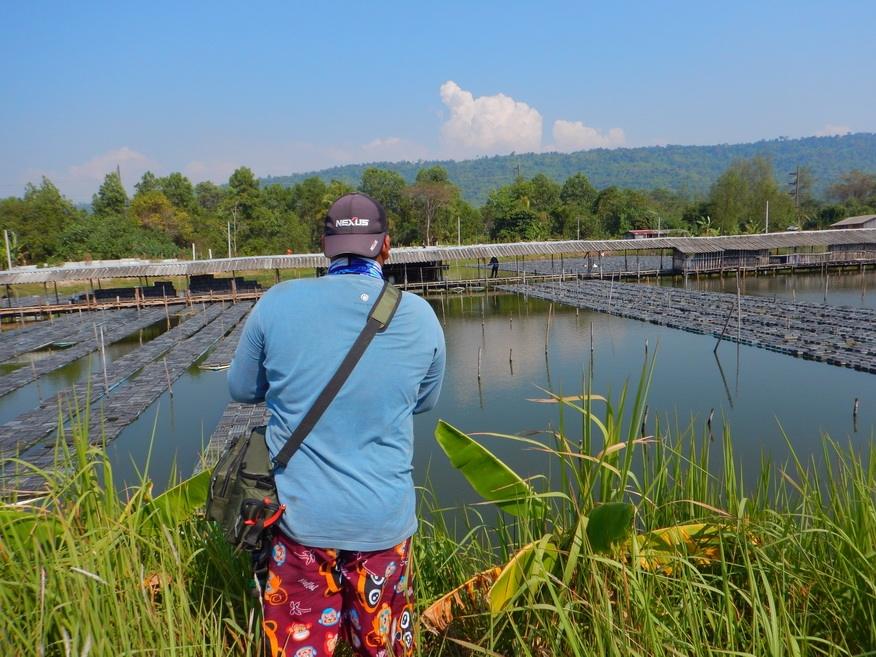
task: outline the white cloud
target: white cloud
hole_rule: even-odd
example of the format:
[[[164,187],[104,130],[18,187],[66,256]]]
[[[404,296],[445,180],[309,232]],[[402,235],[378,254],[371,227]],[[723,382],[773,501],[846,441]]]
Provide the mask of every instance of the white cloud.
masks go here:
[[[837,136],[851,133],[852,131],[850,127],[845,125],[832,124],[828,123],[821,130],[816,132],[815,136],[821,137],[826,136]]]
[[[158,174],[161,170],[161,165],[147,156],[128,147],[124,146],[94,156],[82,163],[69,166],[65,169],[47,169],[29,168],[22,172],[21,181],[38,183],[41,177],[45,176],[59,187],[62,193],[77,202],[91,200],[93,194],[97,192],[106,175],[119,168],[124,186],[131,192],[135,184],[148,169]]]
[[[145,155],[125,146],[95,156],[81,164],[71,166],[68,171],[70,178],[76,181],[102,181],[106,174],[115,170],[117,166],[121,172],[123,181],[130,184],[137,181],[146,170],[158,168],[158,164]]]
[[[503,153],[513,151],[540,151],[542,135],[542,116],[536,109],[501,93],[491,96],[474,97],[472,93],[463,89],[453,81],[448,80],[440,88],[441,99],[451,113],[442,126],[442,133],[450,148],[463,154],[476,153]]]
[[[594,128],[587,126],[580,121],[555,120],[553,127],[553,137],[556,150],[563,152],[567,152],[597,148],[613,148],[621,146],[625,143],[625,135],[623,130],[619,128],[612,128],[606,133],[601,133]]]

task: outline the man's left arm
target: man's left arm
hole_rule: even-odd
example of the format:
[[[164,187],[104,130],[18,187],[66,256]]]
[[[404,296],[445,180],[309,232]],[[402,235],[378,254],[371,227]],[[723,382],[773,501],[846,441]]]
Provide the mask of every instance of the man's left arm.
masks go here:
[[[438,400],[444,375],[446,359],[445,342],[443,332],[436,318],[434,318],[434,325],[436,336],[433,358],[431,365],[419,387],[417,403],[413,412],[416,414],[428,411],[434,407]]]

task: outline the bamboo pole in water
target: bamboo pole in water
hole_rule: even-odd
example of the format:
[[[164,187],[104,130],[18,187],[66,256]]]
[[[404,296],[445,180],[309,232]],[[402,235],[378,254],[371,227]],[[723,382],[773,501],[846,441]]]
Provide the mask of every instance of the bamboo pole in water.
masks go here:
[[[99,331],[100,335],[100,349],[104,382],[105,388],[105,394],[109,395],[108,382],[106,356],[105,343],[104,338],[103,327],[101,326]]]
[[[163,361],[166,377],[169,394],[172,399],[173,395],[173,392],[171,383],[171,379],[168,367],[167,362],[166,356],[163,356]]]

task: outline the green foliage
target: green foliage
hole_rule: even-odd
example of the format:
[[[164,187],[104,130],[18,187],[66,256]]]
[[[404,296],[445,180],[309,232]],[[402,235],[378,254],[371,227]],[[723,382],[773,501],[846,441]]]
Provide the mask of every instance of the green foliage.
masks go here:
[[[127,257],[167,258],[178,256],[179,249],[170,239],[163,234],[138,225],[133,218],[126,216],[113,216],[89,215],[78,219],[67,227],[60,236],[57,255],[65,260],[84,259],[115,259]]]
[[[738,233],[742,229],[748,232],[763,232],[766,228],[765,224],[767,203],[769,203],[770,231],[782,230],[795,221],[793,202],[789,196],[779,187],[774,175],[771,162],[763,157],[756,157],[749,160],[739,160],[734,162],[719,178],[712,187],[709,198],[709,215],[712,219],[714,228],[724,234]]]
[[[130,204],[116,172],[107,175],[93,201],[93,215],[107,220],[90,222],[96,233],[87,235],[83,215],[45,178],[39,187],[28,185],[23,198],[0,199],[0,227],[10,229],[14,256],[19,264],[54,262],[62,258],[144,256],[165,257],[188,252],[192,242],[201,256],[222,257],[229,253],[240,255],[319,251],[325,213],[332,202],[356,187],[384,204],[394,245],[448,244],[499,241],[619,238],[630,229],[661,228],[702,235],[763,232],[767,200],[770,205],[770,230],[782,230],[792,225],[807,229],[822,228],[848,216],[876,212],[876,135],[859,135],[764,142],[731,146],[601,150],[568,154],[548,153],[513,156],[524,170],[537,172],[530,178],[514,177],[509,158],[493,157],[464,162],[408,163],[334,168],[329,183],[316,175],[269,179],[262,186],[248,167],[235,169],[224,188],[207,181],[195,186],[179,171],[162,178],[146,171]],[[133,226],[142,229],[125,237],[110,233]],[[832,204],[817,198],[829,186]],[[69,229],[72,242],[61,243]]]
[[[166,177],[160,179],[160,189],[176,209],[189,213],[194,211],[196,207],[196,200],[193,186],[186,176],[178,172],[174,172]]]
[[[97,193],[93,196],[92,205],[92,209],[95,215],[103,216],[120,215],[125,214],[128,204],[128,197],[117,172],[111,172],[106,175]]]
[[[131,215],[136,219],[140,226],[164,235],[177,245],[184,248],[194,236],[189,214],[184,210],[174,205],[164,193],[157,190],[142,193],[138,192],[132,201],[130,209]]]
[[[828,197],[843,202],[852,201],[871,206],[876,206],[876,173],[867,173],[856,169],[841,175],[838,181],[828,188]]]
[[[209,181],[205,181],[195,185],[195,194],[197,204],[201,211],[213,213],[218,211],[222,203],[224,196],[224,191],[220,187]]]
[[[728,429],[719,455],[711,454],[713,444],[689,431],[668,431],[658,422],[654,437],[638,437],[652,364],[645,367],[631,408],[625,409],[627,390],[597,418],[590,406],[598,398],[586,392],[577,398],[551,396],[554,402],[580,413],[583,422],[581,442],[566,436],[562,415],[559,429],[546,432],[548,439],[507,435],[525,448],[546,450],[561,466],[549,468],[562,485],[536,514],[524,505],[516,519],[488,522],[466,509],[470,523],[461,539],[444,529],[443,510],[430,508],[415,545],[419,593],[429,605],[422,615],[432,633],[422,635],[422,654],[445,654],[460,645],[472,654],[579,655],[865,655],[876,647],[876,496],[876,442],[842,448],[825,437],[823,459],[804,465],[794,456],[778,468],[765,462],[758,477],[744,477],[735,465]],[[592,427],[602,435],[602,452],[589,454]],[[635,468],[631,455],[638,448]]]
[[[403,177],[395,172],[369,166],[363,173],[358,189],[381,203],[389,215],[400,216],[409,209],[408,199],[405,194],[406,183]]]
[[[451,220],[451,213],[447,210],[459,197],[459,191],[456,186],[449,182],[446,170],[441,167],[434,166],[420,171],[414,184],[407,188],[406,192],[411,203],[415,214],[419,221],[419,235],[424,246],[434,245],[436,234],[446,233]]]
[[[150,171],[146,171],[139,182],[135,184],[135,195],[140,194],[144,194],[156,191],[161,191],[161,185],[158,177]]]
[[[437,441],[447,455],[453,467],[457,468],[480,495],[508,513],[515,515],[523,515],[528,509],[537,512],[544,507],[542,501],[535,496],[529,485],[505,464],[469,436],[443,420],[439,420],[435,430],[435,436]]]
[[[635,229],[657,228],[657,213],[644,193],[633,190],[609,187],[599,193],[594,204],[594,212],[604,235],[617,236],[622,235],[627,231]]]
[[[39,263],[56,259],[57,252],[61,245],[61,235],[80,215],[71,202],[62,196],[57,188],[45,176],[38,187],[32,184],[27,184],[23,199],[11,198],[0,200],[0,227],[13,231],[13,263]],[[6,267],[5,252],[2,267]]]
[[[624,539],[629,535],[632,525],[634,513],[634,508],[629,503],[613,502],[596,506],[587,517],[586,532],[591,548],[598,552],[608,552],[612,546]]]
[[[453,590],[443,610],[444,627],[419,633],[417,655],[590,655],[633,656],[792,655],[804,657],[872,654],[876,642],[876,444],[871,438],[844,448],[825,437],[823,458],[806,465],[793,456],[778,468],[764,463],[758,476],[746,478],[735,464],[728,430],[720,446],[689,431],[656,429],[654,438],[637,438],[644,401],[641,385],[629,414],[607,402],[599,420],[590,408],[594,395],[552,399],[582,417],[581,443],[567,439],[563,422],[544,439],[513,437],[526,447],[547,450],[564,466],[554,472],[562,487],[540,507],[524,506],[519,516],[486,522],[477,510],[466,509],[469,526],[449,531],[440,503],[423,508],[411,559],[418,611]],[[149,481],[117,494],[103,445],[89,446],[86,422],[73,424],[73,447],[61,435],[45,498],[26,504],[0,500],[0,635],[5,654],[76,655],[142,654],[252,656],[263,654],[257,599],[250,591],[250,563],[231,552],[215,529],[198,514],[208,475],[200,474],[151,500]],[[590,426],[603,427],[607,445],[594,457],[588,452]],[[604,474],[611,483],[608,504],[593,504],[589,496]],[[627,539],[633,520],[623,495],[636,501],[635,537]],[[626,455],[641,447],[638,466],[630,469]],[[4,470],[21,464],[14,459],[1,459]],[[476,455],[489,472],[497,465]]]
[[[247,560],[233,554],[218,532],[195,513],[205,498],[208,473],[203,473],[150,500],[150,483],[145,480],[121,497],[113,487],[113,473],[102,445],[90,446],[83,425],[74,424],[72,447],[63,434],[57,448],[58,460],[51,472],[36,473],[48,477],[48,495],[25,506],[0,500],[0,582],[0,638],[4,655],[105,655],[126,654],[244,656],[262,655],[261,636],[252,620],[259,604],[250,591],[251,572]],[[6,458],[0,464],[5,469],[14,467]]]
[[[596,199],[598,192],[584,173],[578,172],[567,178],[562,187],[560,193],[560,199],[563,204],[577,208],[583,209],[592,207]]]

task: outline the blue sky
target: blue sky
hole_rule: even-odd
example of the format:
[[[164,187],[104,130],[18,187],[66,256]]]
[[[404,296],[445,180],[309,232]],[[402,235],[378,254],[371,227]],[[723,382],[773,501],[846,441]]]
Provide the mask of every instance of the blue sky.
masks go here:
[[[74,200],[88,200],[107,171],[118,165],[129,188],[147,168],[161,174],[181,170],[193,179],[222,182],[237,165],[248,165],[259,175],[279,175],[351,162],[464,157],[499,153],[666,144],[707,144],[876,130],[876,2],[700,2],[564,2],[318,3],[98,3],[6,2],[0,12],[0,196],[20,194],[25,182],[47,175]]]

